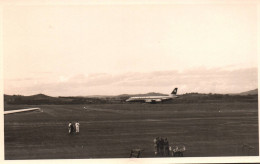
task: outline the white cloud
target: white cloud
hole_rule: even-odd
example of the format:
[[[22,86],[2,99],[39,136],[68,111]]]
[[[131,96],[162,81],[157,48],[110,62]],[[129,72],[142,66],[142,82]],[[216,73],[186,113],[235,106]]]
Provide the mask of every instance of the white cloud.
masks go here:
[[[5,94],[23,94],[28,95],[32,94],[43,93],[55,96],[60,96],[64,95],[68,96],[87,95],[95,95],[99,94],[104,95],[114,95],[126,93],[144,93],[153,91],[157,92],[168,93],[175,87],[179,87],[180,93],[192,92],[213,93],[235,93],[257,88],[257,68],[248,68],[232,70],[227,70],[219,68],[212,69],[200,68],[196,68],[196,69],[180,71],[160,71],[145,73],[134,73],[134,72],[122,74],[99,74],[85,75],[81,74],[71,77],[62,77],[63,80],[52,81],[20,79],[14,80],[5,80]],[[33,81],[37,81],[37,83],[33,83]]]

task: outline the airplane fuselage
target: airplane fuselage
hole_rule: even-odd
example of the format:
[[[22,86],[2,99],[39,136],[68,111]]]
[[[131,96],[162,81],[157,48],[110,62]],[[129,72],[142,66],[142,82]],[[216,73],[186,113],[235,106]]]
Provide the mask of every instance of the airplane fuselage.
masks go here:
[[[138,101],[153,102],[160,102],[165,100],[174,99],[172,98],[176,98],[179,96],[147,96],[143,97],[131,97],[125,101],[129,102],[134,101]]]

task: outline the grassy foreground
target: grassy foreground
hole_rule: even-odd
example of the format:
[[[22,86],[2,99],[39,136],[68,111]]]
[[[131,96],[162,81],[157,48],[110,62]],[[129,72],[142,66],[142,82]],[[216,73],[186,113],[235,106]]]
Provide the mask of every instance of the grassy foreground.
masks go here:
[[[40,107],[44,112],[32,112],[6,115],[4,116],[5,148],[5,159],[64,159],[87,158],[128,158],[132,148],[140,148],[144,150],[140,157],[154,157],[153,139],[158,136],[167,137],[170,145],[183,144],[188,148],[183,155],[187,157],[237,156],[255,156],[259,154],[258,146],[259,142],[258,135],[258,107],[257,102],[237,102],[225,103],[200,103],[178,104],[109,104],[75,105],[39,105],[35,106],[9,105],[5,106],[5,110],[18,109],[26,107]],[[80,121],[80,135],[68,135],[67,125],[69,121]]]

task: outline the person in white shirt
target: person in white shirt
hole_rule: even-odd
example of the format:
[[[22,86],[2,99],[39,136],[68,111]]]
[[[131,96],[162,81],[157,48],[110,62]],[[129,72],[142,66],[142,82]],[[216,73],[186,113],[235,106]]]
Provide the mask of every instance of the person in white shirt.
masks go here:
[[[70,121],[68,125],[69,134],[73,133],[72,132],[72,123]]]
[[[79,122],[76,122],[75,125],[76,129],[76,133],[79,133],[79,124],[80,126]]]

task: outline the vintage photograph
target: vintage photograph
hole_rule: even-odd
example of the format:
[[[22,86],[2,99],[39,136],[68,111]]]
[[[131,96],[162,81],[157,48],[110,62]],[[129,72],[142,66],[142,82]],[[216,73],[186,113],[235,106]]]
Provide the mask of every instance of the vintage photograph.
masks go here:
[[[55,0],[51,2],[22,0],[2,3],[3,78],[4,160],[74,159],[126,159],[130,158],[183,159],[190,157],[259,157],[258,87],[258,15],[257,1],[235,0],[219,1],[214,0],[192,1],[82,1],[72,2]]]

